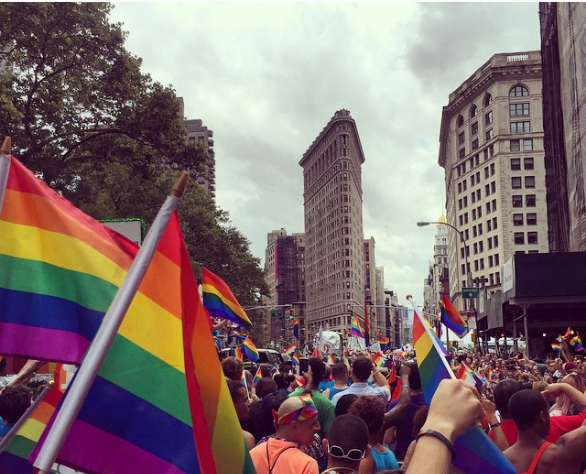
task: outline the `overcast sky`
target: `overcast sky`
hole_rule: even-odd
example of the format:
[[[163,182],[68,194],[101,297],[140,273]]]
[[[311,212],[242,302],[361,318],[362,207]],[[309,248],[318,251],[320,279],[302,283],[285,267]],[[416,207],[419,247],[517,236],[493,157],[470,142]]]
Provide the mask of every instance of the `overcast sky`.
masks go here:
[[[404,296],[412,294],[415,302],[423,305],[423,284],[433,252],[435,226],[417,228],[417,220],[437,220],[445,209],[444,172],[437,163],[439,146],[438,140],[442,107],[448,103],[448,96],[495,53],[509,53],[540,49],[538,3],[116,3],[111,18],[129,32],[126,48],[143,59],[142,71],[164,85],[171,85],[184,100],[186,119],[201,119],[214,133],[216,164],[217,205],[229,213],[233,225],[249,240],[252,253],[263,260],[268,231],[284,228],[290,233],[304,231],[302,169],[298,163],[306,150],[337,110],[348,108],[357,125],[366,161],[362,167],[364,236],[376,240],[376,265],[385,268],[385,286],[399,294],[399,303],[408,304]]]

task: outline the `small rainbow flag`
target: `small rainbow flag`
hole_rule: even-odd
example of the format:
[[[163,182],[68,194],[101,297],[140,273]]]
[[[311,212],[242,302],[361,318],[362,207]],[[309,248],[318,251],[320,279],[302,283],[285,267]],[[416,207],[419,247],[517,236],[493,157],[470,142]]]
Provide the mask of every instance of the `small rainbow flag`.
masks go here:
[[[429,405],[440,381],[446,378],[456,378],[442,351],[439,346],[437,337],[427,321],[420,313],[418,306],[411,300],[414,310],[413,337],[424,397],[428,405]],[[454,444],[457,455],[454,462],[455,466],[466,473],[501,474],[515,474],[516,470],[513,466],[479,426],[475,426],[459,437]]]
[[[283,354],[286,355],[290,356],[295,352],[297,348],[296,343],[292,343],[288,348],[286,348]]]
[[[380,346],[382,351],[388,350],[390,345],[390,338],[380,337],[379,336],[379,340]]]
[[[441,321],[444,325],[455,333],[459,337],[463,337],[468,329],[467,323],[464,321],[459,313],[453,306],[446,295],[444,293],[442,296],[441,311]]]
[[[553,350],[557,350],[560,351],[561,349],[561,343],[556,341],[556,342],[551,343],[551,347]]]
[[[570,343],[576,352],[577,351],[583,351],[585,350],[581,340],[581,337],[577,333],[576,331],[576,336],[574,336],[571,340],[570,338]]]
[[[262,378],[262,374],[261,367],[259,366],[255,374],[253,381],[255,387]]]
[[[353,313],[351,323],[351,330],[350,332],[351,336],[359,337],[360,338],[364,338],[364,334],[363,333],[358,319],[356,315]]]
[[[235,355],[235,357],[241,360],[243,360],[243,352],[241,347],[239,346],[237,346],[234,351]]]
[[[291,359],[293,365],[298,366],[300,365],[299,356],[296,354],[294,354]]]
[[[335,357],[331,354],[326,357],[326,364],[329,365],[335,365],[336,363]]]
[[[381,367],[385,364],[386,360],[386,357],[381,353],[383,352],[377,352],[372,358],[372,362],[379,367]]]
[[[257,349],[255,345],[249,337],[248,337],[242,342],[241,346],[242,352],[247,356],[250,361],[255,362],[259,360],[259,354]]]
[[[244,310],[240,305],[227,284],[219,277],[204,267],[202,270],[202,285],[203,303],[210,316],[220,318],[227,319],[239,325],[249,329],[252,325]]]

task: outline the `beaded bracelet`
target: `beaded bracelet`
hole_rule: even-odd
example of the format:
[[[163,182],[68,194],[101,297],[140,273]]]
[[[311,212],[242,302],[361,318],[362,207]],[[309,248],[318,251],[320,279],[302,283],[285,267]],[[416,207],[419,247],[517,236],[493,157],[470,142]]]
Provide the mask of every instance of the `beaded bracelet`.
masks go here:
[[[456,452],[454,448],[452,443],[442,434],[437,431],[431,429],[427,429],[422,431],[416,436],[416,442],[420,437],[425,436],[430,436],[434,437],[444,444],[448,449],[451,454],[451,458],[452,464],[456,457]]]

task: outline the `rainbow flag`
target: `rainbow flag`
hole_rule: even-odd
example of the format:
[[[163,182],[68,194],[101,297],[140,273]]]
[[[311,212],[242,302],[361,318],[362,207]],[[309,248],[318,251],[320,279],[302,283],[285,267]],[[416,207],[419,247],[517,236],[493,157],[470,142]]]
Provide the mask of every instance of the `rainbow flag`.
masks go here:
[[[379,336],[379,341],[381,350],[384,351],[389,349],[390,347],[390,338],[386,338],[382,337]]]
[[[382,367],[385,363],[386,361],[386,357],[381,353],[383,352],[377,352],[372,358],[372,362],[378,367]]]
[[[239,346],[237,346],[234,351],[235,355],[238,359],[243,360],[243,355],[242,348]]]
[[[456,378],[439,346],[437,337],[427,321],[420,313],[415,303],[411,300],[414,310],[413,337],[424,397],[428,406],[442,378]],[[454,465],[467,474],[481,473],[486,474],[515,474],[516,470],[513,466],[479,426],[475,426],[458,438],[454,445],[457,454]]]
[[[358,319],[354,313],[353,312],[351,323],[351,328],[350,335],[353,336],[357,337],[364,338],[364,334],[363,333]]]
[[[291,359],[293,365],[298,367],[300,365],[299,356],[296,354],[294,354]]]
[[[294,319],[293,322],[292,330],[294,338],[298,340],[299,338],[299,321],[296,319]]]
[[[219,277],[204,267],[202,267],[202,281],[203,303],[210,316],[229,320],[236,324],[250,329],[252,325],[244,310],[240,305],[227,284]]]
[[[290,356],[294,353],[295,353],[297,347],[295,342],[285,349],[285,350],[283,354],[286,355]]]
[[[37,398],[27,413],[22,417],[24,421],[12,439],[2,441],[8,441],[0,451],[0,474],[30,474],[34,473],[32,464],[28,459],[59,402],[64,392],[63,386],[65,379],[61,364],[57,364],[54,377],[54,383],[51,387],[47,387]]]
[[[482,388],[483,384],[474,371],[463,362],[460,367],[459,371],[457,375],[457,378],[464,381],[470,385],[474,387],[480,392]]]
[[[174,214],[149,266],[74,424],[60,451],[57,462],[87,473],[125,474],[129,472],[186,474],[207,473],[252,472],[233,406],[221,369],[205,312],[198,297],[197,287],[183,241],[176,214]],[[230,455],[224,450],[229,443]]]
[[[79,364],[126,274],[138,250],[134,243],[83,213],[37,178],[15,158],[2,155],[0,161],[9,160],[9,169],[3,201],[0,206],[0,352],[4,355],[14,355],[37,359]],[[3,191],[0,183],[0,199]]]
[[[576,336],[574,336],[571,340],[570,338],[570,343],[576,352],[577,351],[583,351],[585,350],[581,340],[581,338],[577,332],[576,330]]]
[[[331,354],[326,356],[326,364],[329,365],[335,365],[336,363],[335,357]]]
[[[561,343],[559,342],[553,342],[552,344],[551,342],[551,347],[553,350],[557,350],[560,351],[561,349]]]
[[[247,356],[250,361],[254,362],[259,359],[259,354],[257,349],[255,345],[248,336],[242,343],[240,347],[243,353]]]
[[[441,321],[447,328],[451,330],[459,337],[463,337],[467,331],[468,327],[466,322],[462,318],[457,310],[453,306],[446,295],[444,293],[442,296],[441,311]]]
[[[255,387],[262,378],[262,373],[260,365],[257,370],[253,379],[253,384]]]

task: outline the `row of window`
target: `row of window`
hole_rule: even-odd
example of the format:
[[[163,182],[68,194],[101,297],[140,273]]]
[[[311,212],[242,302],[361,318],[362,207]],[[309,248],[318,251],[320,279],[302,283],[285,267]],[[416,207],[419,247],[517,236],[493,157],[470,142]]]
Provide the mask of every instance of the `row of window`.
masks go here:
[[[523,169],[528,170],[533,170],[534,168],[534,158],[532,157],[524,157],[523,160]],[[510,169],[513,170],[521,170],[521,158],[511,158],[510,161]]]
[[[535,213],[527,213],[526,215],[516,213],[518,214],[513,214],[513,225],[516,226],[521,226],[525,224],[533,226],[533,225],[537,225],[537,214]]]
[[[529,90],[524,86],[519,85],[511,88],[509,92],[509,98],[528,97],[529,95]],[[483,103],[486,108],[492,104],[492,97],[490,93],[487,93],[484,98]],[[478,115],[478,108],[476,105],[472,105],[469,116],[470,118],[474,117]],[[457,126],[461,128],[464,124],[464,118],[461,114],[457,120]]]
[[[470,171],[476,166],[480,166],[480,154],[476,154],[476,155],[463,162],[456,167],[458,178],[466,173],[467,163],[469,163]],[[485,162],[494,155],[494,146],[490,144],[483,152]],[[464,149],[459,151],[459,157],[460,159],[465,157],[465,153]]]
[[[512,152],[525,151],[532,151],[533,149],[533,139],[517,139],[513,140],[510,140],[510,151]]]
[[[523,186],[523,177],[512,177],[511,180],[511,185],[513,189],[521,189]],[[535,176],[525,176],[524,179],[524,187],[527,188],[535,188]]]
[[[528,233],[520,232],[515,232],[514,235],[514,243],[517,244],[538,244],[538,232],[526,232]],[[525,240],[525,236],[526,234],[526,238]]]

